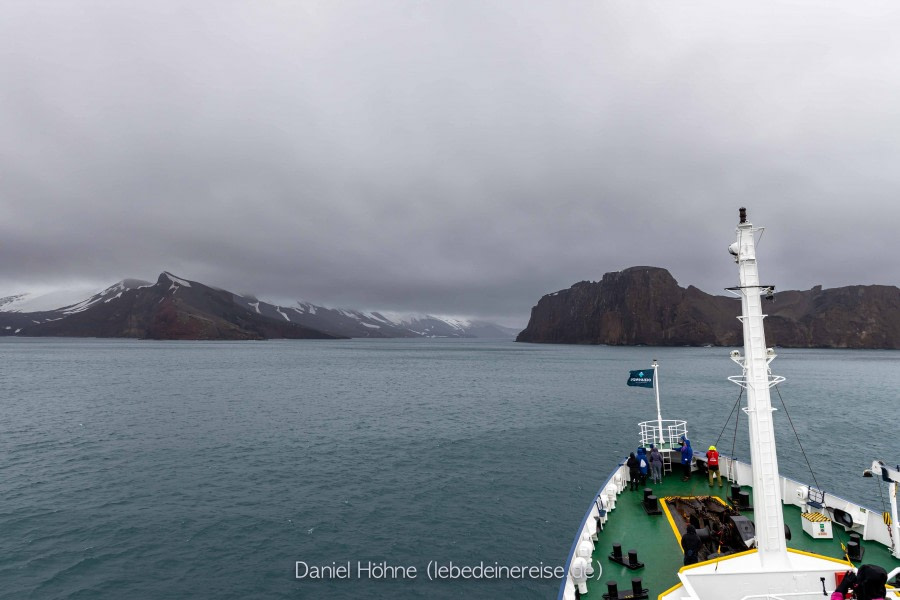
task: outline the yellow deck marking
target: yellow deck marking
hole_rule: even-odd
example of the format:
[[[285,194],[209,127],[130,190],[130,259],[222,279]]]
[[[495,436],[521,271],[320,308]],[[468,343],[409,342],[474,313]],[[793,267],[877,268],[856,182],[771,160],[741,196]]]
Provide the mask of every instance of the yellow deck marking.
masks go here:
[[[758,552],[756,548],[748,550],[715,558],[685,566],[679,569],[679,573],[701,566],[719,563],[735,558]]]
[[[828,560],[846,566],[853,567],[852,563],[848,561],[819,554],[814,553],[792,548],[787,548],[787,552]]]
[[[831,520],[828,517],[820,513],[814,512],[810,512],[808,513],[802,513],[801,517],[811,522],[827,522]]]
[[[662,600],[664,596],[668,595],[669,594],[682,587],[683,585],[680,581],[679,583],[673,586],[661,593],[657,596],[657,600]]]
[[[679,569],[679,573],[698,567],[725,561],[735,558],[752,554],[758,552],[755,548],[741,552],[685,566]],[[827,560],[844,566],[848,566],[852,567],[852,564],[846,561],[830,557],[804,551],[791,548],[787,548],[788,552]],[[656,600],[661,600],[667,595],[683,586],[684,585],[680,582],[658,595]]]
[[[717,496],[667,496],[661,499],[662,508],[677,540],[678,540],[680,547],[681,539],[681,535],[668,508],[668,502],[678,498],[684,499],[708,497],[714,499],[722,505],[728,507],[727,503]]]
[[[668,505],[669,502],[677,498],[687,499],[690,498],[698,498],[703,496],[667,496],[662,499],[662,505],[664,513],[680,546],[681,538],[682,537],[675,523]],[[757,552],[757,549],[753,548],[748,550],[732,554],[726,556],[722,556],[682,567],[678,573],[703,565],[718,563],[735,558]],[[852,567],[853,565],[847,561],[791,548],[787,548],[787,552],[825,559],[843,565],[848,565]],[[719,496],[707,496],[712,498],[724,506],[728,506]],[[802,516],[808,514],[818,515],[820,513],[806,513]],[[667,590],[662,596],[671,590]]]
[[[675,536],[678,541],[680,547],[681,541],[681,535],[678,529],[668,508],[667,501],[675,497],[664,497],[661,502],[663,509],[665,515],[672,529]]]

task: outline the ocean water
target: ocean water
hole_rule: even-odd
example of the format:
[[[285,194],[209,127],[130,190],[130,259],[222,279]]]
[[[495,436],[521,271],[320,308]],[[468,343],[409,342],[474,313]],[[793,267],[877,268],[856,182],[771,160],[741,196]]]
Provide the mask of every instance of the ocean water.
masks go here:
[[[608,473],[637,443],[637,421],[655,419],[653,391],[624,386],[627,372],[659,359],[664,418],[685,418],[698,446],[717,440],[720,451],[747,459],[746,420],[726,422],[739,390],[724,378],[739,371],[722,348],[622,348],[520,344],[487,340],[383,340],[228,342],[174,342],[2,338],[0,350],[0,598],[242,598],[554,598],[560,582],[552,577],[429,581],[427,564],[562,566],[587,504]],[[779,388],[821,488],[880,510],[882,497],[876,480],[860,477],[873,458],[900,462],[900,451],[891,440],[900,378],[900,352],[782,350],[772,370],[789,378]],[[813,480],[776,394],[781,472],[804,481]],[[297,560],[316,567],[351,564],[350,579],[296,579]],[[370,562],[395,568],[384,576],[357,568]]]

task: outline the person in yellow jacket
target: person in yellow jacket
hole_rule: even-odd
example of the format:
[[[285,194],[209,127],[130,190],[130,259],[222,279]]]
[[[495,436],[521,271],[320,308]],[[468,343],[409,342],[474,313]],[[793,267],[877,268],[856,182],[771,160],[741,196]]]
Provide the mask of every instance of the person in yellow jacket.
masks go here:
[[[715,447],[711,445],[706,453],[707,459],[709,486],[712,487],[714,478],[718,479],[719,487],[723,487],[723,482],[719,470],[719,455]]]

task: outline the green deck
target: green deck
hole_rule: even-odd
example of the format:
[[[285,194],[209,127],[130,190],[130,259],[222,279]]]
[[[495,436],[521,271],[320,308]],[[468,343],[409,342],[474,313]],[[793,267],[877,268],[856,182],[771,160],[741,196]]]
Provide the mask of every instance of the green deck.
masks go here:
[[[643,490],[631,492],[627,489],[617,497],[615,509],[609,512],[603,531],[599,533],[594,554],[594,564],[600,564],[603,572],[598,582],[596,574],[588,581],[589,592],[581,598],[600,600],[607,591],[607,581],[617,581],[619,593],[630,592],[632,578],[641,577],[651,599],[679,583],[677,572],[683,565],[683,556],[679,540],[665,514],[654,516],[647,515],[641,505]],[[844,558],[840,544],[849,538],[841,526],[833,524],[834,539],[829,540],[812,538],[802,530],[800,508],[790,505],[784,507],[784,518],[792,533],[792,540],[788,541],[788,547],[829,557]],[[679,473],[668,473],[662,483],[644,486],[652,488],[656,497],[714,495],[724,499],[730,491],[730,485],[727,481],[724,488],[710,488],[702,475],[695,473],[690,481],[683,483]],[[889,572],[900,565],[900,560],[895,559],[886,547],[878,543],[863,541],[865,563],[881,565]],[[620,543],[625,557],[630,549],[638,551],[638,559],[645,567],[632,571],[608,559],[613,543]],[[743,514],[752,520],[752,510]]]

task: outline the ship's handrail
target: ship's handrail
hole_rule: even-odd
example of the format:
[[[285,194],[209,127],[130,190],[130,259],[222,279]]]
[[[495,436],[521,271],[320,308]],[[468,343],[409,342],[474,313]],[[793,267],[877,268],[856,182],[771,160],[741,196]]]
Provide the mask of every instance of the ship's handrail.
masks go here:
[[[571,588],[574,596],[574,583],[570,574],[570,567],[583,532],[588,521],[594,511],[597,510],[597,500],[614,479],[617,474],[624,468],[625,459],[623,459],[604,482],[592,499],[591,503],[582,520],[572,544],[564,569],[564,578],[560,586],[557,600],[564,600],[567,588]]]
[[[665,419],[661,421],[656,420],[640,422],[640,439],[643,446],[647,447],[651,444],[659,445],[660,435],[660,423],[662,424],[663,436],[663,443],[671,446],[678,443],[682,435],[687,436],[687,422],[683,420]]]
[[[810,600],[818,600],[824,597],[822,591],[823,590],[819,589],[814,591],[804,592],[767,593],[744,596],[740,600],[752,600],[756,599],[773,600],[781,600],[788,598],[795,600],[799,598],[807,598]],[[893,597],[898,598],[898,592],[892,589],[888,589],[885,598]]]
[[[829,492],[825,495],[822,509],[833,522],[833,509],[839,509],[849,514],[853,519],[854,523],[853,530],[861,534],[862,539],[874,541],[890,549],[891,545],[890,536],[880,511],[853,502]],[[781,475],[780,479],[783,503],[796,506],[803,510],[806,506],[810,485]],[[731,480],[741,485],[752,486],[752,473],[750,464],[742,461],[723,456],[720,460],[724,474]]]
[[[749,595],[742,597],[741,600],[751,600],[755,599],[772,600],[783,600],[786,598],[798,599],[796,598],[806,598],[811,600],[815,599],[817,600],[823,598],[823,593],[821,589],[812,591],[798,592],[768,593]]]

